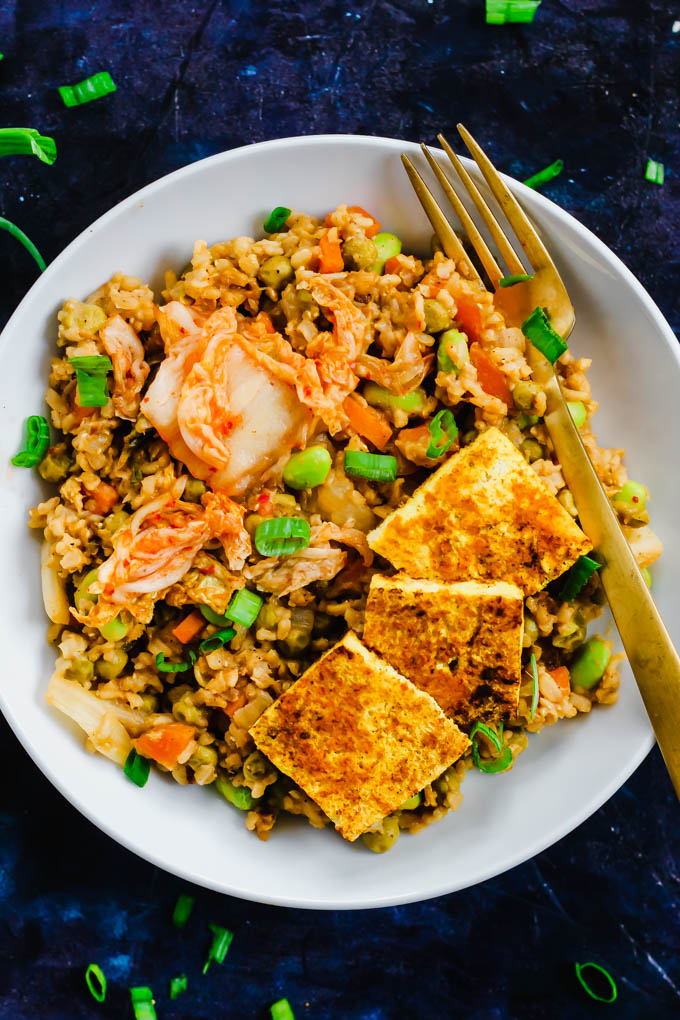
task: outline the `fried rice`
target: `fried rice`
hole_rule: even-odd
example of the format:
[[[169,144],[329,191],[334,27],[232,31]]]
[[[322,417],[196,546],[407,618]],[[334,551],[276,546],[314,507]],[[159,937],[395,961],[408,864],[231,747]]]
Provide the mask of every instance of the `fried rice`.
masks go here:
[[[437,249],[427,260],[399,252],[378,265],[374,217],[355,207],[340,206],[322,220],[293,211],[281,231],[259,240],[244,236],[210,246],[198,240],[190,264],[179,276],[169,270],[160,296],[139,279],[119,272],[84,301],[68,299],[59,313],[58,354],[52,361],[46,399],[58,438],[40,465],[40,474],[58,490],[31,511],[30,526],[44,531],[42,571],[50,641],[59,651],[48,699],[83,726],[88,747],[125,766],[134,747],[181,785],[214,786],[245,815],[245,825],[265,841],[281,814],[301,815],[319,829],[330,822],[319,806],[254,747],[251,726],[348,628],[361,637],[370,576],[394,571],[367,546],[366,534],[405,502],[441,461],[428,456],[428,421],[443,408],[454,412],[459,438],[447,457],[492,425],[505,433],[573,519],[578,515],[542,419],[546,396],[532,380],[522,330],[506,325],[489,292],[477,286],[465,261],[457,264]],[[567,672],[586,639],[586,627],[603,612],[603,591],[595,573],[573,601],[561,601],[552,586],[524,599],[523,673],[517,712],[503,722],[502,741],[515,758],[527,747],[527,734],[617,701],[619,656],[611,657],[598,683],[587,689],[570,685]],[[273,410],[257,391],[246,416],[250,433],[239,433],[237,457],[224,455],[229,438],[211,426],[212,381],[194,373],[196,405],[176,412],[188,423],[181,435],[164,417],[167,401],[177,397],[174,373],[199,335],[218,337],[225,328],[298,398]],[[364,841],[374,851],[388,849],[400,831],[416,832],[462,805],[461,782],[474,761],[469,750],[414,800],[372,827]],[[621,449],[600,449],[589,425],[597,409],[586,374],[591,361],[566,351],[556,364],[565,398],[582,404],[586,415],[580,432],[606,491],[612,500],[628,479]],[[285,517],[303,519],[310,527],[309,545],[291,555],[260,555],[251,541],[262,521]],[[105,355],[114,363],[105,405],[81,407],[72,358]],[[292,491],[281,477],[292,450],[313,446],[327,449],[332,466],[322,484]],[[644,567],[662,552],[645,512],[620,500],[613,503]],[[343,468],[346,450],[391,454],[398,462],[395,481],[380,482],[348,475]],[[244,588],[259,595],[263,603],[252,627],[233,623],[234,637],[200,647],[216,633],[233,596]],[[455,371],[443,371],[436,358],[438,334],[453,326],[462,334],[464,348]],[[419,391],[415,410],[398,401],[371,407],[362,396],[369,382],[397,396]],[[153,757],[148,735],[172,724],[181,746]],[[499,757],[494,743],[477,734],[482,760]],[[273,427],[278,438],[269,444],[248,438]],[[357,427],[357,408],[374,423],[369,435]],[[195,634],[188,639],[179,624],[193,613]],[[492,374],[468,353],[473,340]],[[535,682],[528,663],[537,662],[538,700],[533,707]]]

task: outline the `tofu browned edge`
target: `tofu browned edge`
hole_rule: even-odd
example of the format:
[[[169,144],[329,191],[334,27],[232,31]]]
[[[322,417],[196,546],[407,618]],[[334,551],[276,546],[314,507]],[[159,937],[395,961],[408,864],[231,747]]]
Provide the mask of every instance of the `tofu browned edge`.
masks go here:
[[[397,509],[368,535],[369,546],[408,576],[443,581],[504,581],[518,585],[526,595],[535,593],[567,570],[579,556],[593,548],[590,541],[507,437],[496,428],[491,426],[469,445],[453,455],[422,484],[405,504]]]
[[[504,582],[489,583],[469,582],[445,583],[414,579],[398,574],[392,577],[373,575],[367,601],[363,641],[417,686],[435,698],[444,712],[463,727],[477,721],[494,722],[517,711],[520,690],[523,623],[523,596],[520,589]]]
[[[362,644],[351,630],[340,642],[330,649],[263,713],[249,731],[260,751],[283,773],[291,778],[325,812],[345,839],[352,841],[431,782],[462,755],[469,745],[469,739],[443,712],[435,700],[414,685]]]

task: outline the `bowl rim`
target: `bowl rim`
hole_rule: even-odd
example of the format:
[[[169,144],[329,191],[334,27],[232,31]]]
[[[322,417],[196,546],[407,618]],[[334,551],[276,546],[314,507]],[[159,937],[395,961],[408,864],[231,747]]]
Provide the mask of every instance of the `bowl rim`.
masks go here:
[[[0,707],[10,727],[24,749],[43,774],[68,802],[101,831],[128,850],[155,866],[182,879],[223,894],[250,901],[279,906],[319,910],[372,909],[423,901],[469,888],[512,869],[537,855],[577,828],[605,803],[628,780],[656,743],[651,726],[646,737],[614,778],[604,787],[599,789],[561,824],[499,863],[480,868],[458,886],[454,880],[443,883],[424,894],[416,889],[401,896],[379,895],[366,900],[335,899],[332,895],[305,899],[280,893],[274,898],[212,879],[182,867],[169,865],[159,853],[139,845],[133,836],[123,835],[98,817],[53,773],[50,763],[22,726],[0,688]],[[93,232],[167,187],[176,178],[189,178],[202,172],[209,165],[232,162],[255,150],[266,151],[288,147],[356,145],[394,150],[397,145],[410,153],[421,153],[417,143],[385,136],[346,134],[313,134],[273,139],[249,144],[214,154],[179,168],[145,185],[114,205],[79,233],[47,267],[34,282],[11,315],[0,336],[0,348],[29,303],[37,299],[53,272],[75,255]],[[604,262],[614,266],[653,320],[671,355],[680,369],[680,350],[675,336],[663,314],[640,282],[617,255],[586,226],[547,197],[505,174],[500,174],[512,191],[541,205],[555,220],[563,222],[585,238],[601,255]],[[476,166],[470,158],[462,157],[470,167]]]

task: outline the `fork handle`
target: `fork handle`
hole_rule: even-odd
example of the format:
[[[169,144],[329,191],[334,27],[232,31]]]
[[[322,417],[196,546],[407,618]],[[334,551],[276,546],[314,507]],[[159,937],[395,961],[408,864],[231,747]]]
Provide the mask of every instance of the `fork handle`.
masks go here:
[[[680,799],[680,660],[597,475],[559,390],[559,384],[553,368],[545,386],[549,406],[545,420],[567,483],[575,501],[583,529],[604,561],[600,576],[619,633],[677,795]]]

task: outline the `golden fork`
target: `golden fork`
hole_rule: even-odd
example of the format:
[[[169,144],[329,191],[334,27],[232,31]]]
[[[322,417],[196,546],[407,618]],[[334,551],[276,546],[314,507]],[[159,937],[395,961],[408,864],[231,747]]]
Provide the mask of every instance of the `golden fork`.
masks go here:
[[[587,453],[561,391],[555,367],[527,341],[527,356],[534,379],[546,390],[547,408],[544,418],[566,482],[574,498],[582,526],[603,563],[599,574],[617,627],[676,792],[680,798],[680,660]],[[574,310],[558,272],[536,230],[480,146],[461,124],[457,129],[516,236],[533,274],[532,280],[501,289],[498,281],[505,275],[527,274],[526,267],[461,161],[441,134],[438,139],[485,225],[508,271],[504,273],[442,168],[424,144],[423,151],[495,290],[495,301],[509,325],[519,326],[537,305],[548,310],[552,327],[566,340],[574,325]],[[405,154],[401,158],[417,195],[447,255],[458,262],[465,260],[471,275],[480,279],[460,240],[415,167]]]

